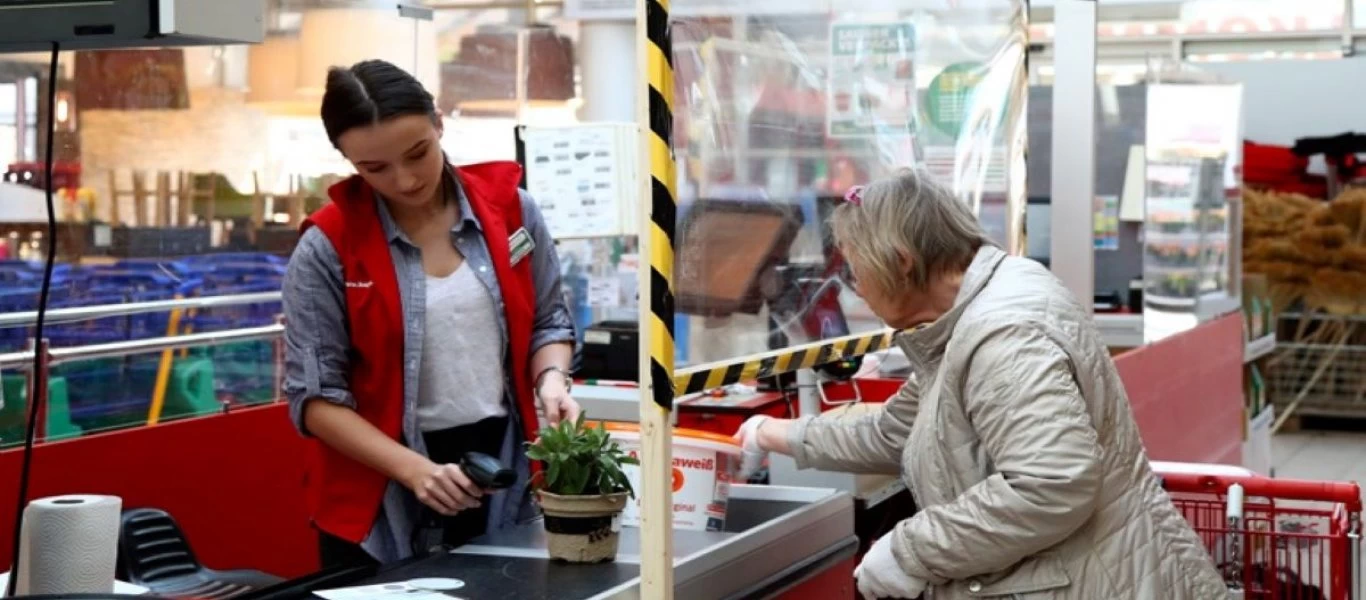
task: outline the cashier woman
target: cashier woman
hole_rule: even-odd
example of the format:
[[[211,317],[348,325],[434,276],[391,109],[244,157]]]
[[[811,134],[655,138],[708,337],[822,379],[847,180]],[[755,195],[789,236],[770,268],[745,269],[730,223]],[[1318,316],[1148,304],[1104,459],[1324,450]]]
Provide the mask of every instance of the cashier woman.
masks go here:
[[[449,165],[441,148],[442,124],[432,97],[411,75],[384,61],[368,61],[329,72],[320,114],[329,139],[358,173],[330,188],[331,202],[306,220],[284,283],[287,352],[284,388],[296,426],[306,436],[317,438],[307,480],[312,522],[319,532],[323,567],[394,561],[412,555],[417,531],[444,526],[443,542],[456,544],[530,516],[529,463],[523,449],[542,418],[551,423],[578,416],[567,373],[574,349],[573,321],[562,299],[559,262],[537,205],[519,191],[520,170],[514,162],[459,167]],[[467,451],[483,452],[518,470],[517,484],[492,494],[475,486],[458,465]]]
[[[1027,259],[1008,256],[988,240],[967,205],[916,172],[904,172],[851,192],[829,222],[838,245],[851,264],[855,288],[875,314],[901,332],[896,341],[912,363],[913,376],[886,404],[858,419],[804,416],[796,420],[754,417],[736,434],[746,451],[786,453],[802,468],[902,475],[921,510],[874,543],[855,572],[863,598],[916,598],[927,592],[933,599],[1000,598],[1204,600],[1227,597],[1228,592],[1197,537],[1165,493],[1151,470],[1121,381],[1089,313],[1044,267]]]

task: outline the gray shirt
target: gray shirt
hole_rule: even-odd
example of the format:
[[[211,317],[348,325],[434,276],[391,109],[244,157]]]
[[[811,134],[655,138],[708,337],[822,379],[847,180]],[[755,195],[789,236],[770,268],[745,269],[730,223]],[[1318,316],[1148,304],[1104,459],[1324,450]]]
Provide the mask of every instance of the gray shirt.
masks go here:
[[[303,233],[290,262],[283,286],[286,356],[283,392],[290,405],[291,418],[301,433],[308,435],[303,420],[303,407],[309,398],[355,408],[357,400],[348,389],[348,355],[352,347],[346,316],[344,280],[339,256],[323,232],[315,227]],[[384,203],[376,196],[379,218],[388,240],[400,290],[404,319],[404,443],[425,456],[426,451],[417,418],[418,384],[426,324],[426,284],[420,251],[397,226]],[[534,319],[531,352],[554,343],[575,342],[574,324],[561,290],[560,264],[539,208],[529,196],[522,192],[523,225],[536,245],[531,256],[536,309]],[[529,376],[513,373],[504,357],[504,402],[508,407],[509,425],[499,460],[515,466],[519,474],[517,484],[484,500],[489,503],[489,531],[534,517],[529,490],[529,462],[521,448],[524,438],[512,396],[511,376]],[[421,505],[401,483],[390,481],[381,511],[362,547],[379,561],[394,561],[410,556]],[[507,319],[502,295],[480,225],[463,191],[456,186],[461,218],[451,232],[452,243],[493,298],[501,336],[499,356],[508,357]]]
[[[505,416],[507,412],[502,376],[503,362],[500,356],[487,350],[499,347],[501,336],[492,297],[478,280],[469,264],[463,263],[446,277],[426,276],[426,328],[420,371],[417,410],[419,427],[424,432],[439,431],[478,422],[485,419]]]

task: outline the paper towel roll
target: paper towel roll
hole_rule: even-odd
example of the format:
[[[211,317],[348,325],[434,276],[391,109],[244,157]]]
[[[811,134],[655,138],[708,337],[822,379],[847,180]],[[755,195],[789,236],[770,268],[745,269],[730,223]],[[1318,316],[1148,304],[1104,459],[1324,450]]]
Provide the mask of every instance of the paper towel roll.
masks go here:
[[[119,497],[92,495],[70,495],[37,499],[30,503],[24,511],[16,588],[17,594],[54,594],[109,593],[113,590],[117,556],[122,501]]]

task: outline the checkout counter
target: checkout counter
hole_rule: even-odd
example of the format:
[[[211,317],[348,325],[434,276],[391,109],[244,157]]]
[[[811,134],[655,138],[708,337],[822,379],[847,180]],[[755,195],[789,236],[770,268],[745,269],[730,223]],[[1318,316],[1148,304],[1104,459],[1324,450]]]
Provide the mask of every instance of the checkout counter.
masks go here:
[[[732,486],[725,532],[675,531],[673,541],[675,592],[677,598],[699,599],[784,598],[852,598],[859,539],[855,536],[853,496],[837,490],[758,485]],[[244,598],[255,600],[275,600],[317,598],[314,592],[386,584],[407,598],[428,598],[411,590],[406,582],[434,578],[457,579],[461,587],[433,595],[429,598],[548,600],[640,599],[638,528],[623,528],[616,562],[577,566],[548,560],[542,523],[536,521],[481,537],[454,550],[383,567],[323,573],[258,591]],[[350,596],[354,598],[383,598],[383,588]]]

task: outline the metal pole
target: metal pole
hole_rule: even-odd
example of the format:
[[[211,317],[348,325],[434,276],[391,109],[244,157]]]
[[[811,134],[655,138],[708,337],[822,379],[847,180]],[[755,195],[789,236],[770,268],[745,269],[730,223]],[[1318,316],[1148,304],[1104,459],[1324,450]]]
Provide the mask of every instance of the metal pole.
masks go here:
[[[823,412],[818,389],[821,383],[812,369],[803,369],[796,372],[796,382],[798,401],[798,417],[809,415],[818,416]]]
[[[282,399],[282,391],[284,376],[285,358],[286,354],[284,336],[279,336],[273,340],[274,366],[274,385],[275,401],[278,402]],[[286,319],[284,315],[277,315],[275,324],[283,330],[286,326]]]
[[[676,178],[672,144],[673,100],[672,44],[667,0],[636,0],[636,62],[639,74],[636,114],[640,132],[639,221],[640,256],[648,258],[648,268],[639,269],[639,326],[642,338],[639,346],[641,461],[641,563],[640,576],[642,597],[652,600],[671,600],[673,591],[671,419],[674,399],[674,306],[673,281],[676,202]]]
[[[74,347],[52,349],[45,346],[49,367],[71,362],[101,358],[117,358],[129,355],[154,353],[169,349],[200,347],[226,343],[276,339],[284,333],[283,325],[264,326],[223,331],[204,332],[171,337],[151,338]],[[32,352],[0,353],[0,369],[23,369],[32,363]]]
[[[1354,8],[1355,0],[1343,0],[1342,51],[1344,58],[1356,55],[1355,32],[1355,19]]]
[[[420,21],[431,21],[435,18],[433,8],[416,4],[399,2],[397,8],[400,18],[407,18],[412,20],[413,30],[413,55],[412,74],[417,77],[421,73],[420,62]],[[296,204],[300,201],[296,198],[293,203]],[[295,224],[292,219],[291,224]]]
[[[1055,74],[1052,101],[1054,119],[1051,161],[1051,242],[1050,257],[1052,269],[1081,304],[1089,310],[1094,302],[1094,263],[1093,220],[1095,188],[1096,2],[1089,0],[1057,0],[1055,7],[1056,31],[1054,53]]]
[[[527,111],[530,68],[529,69],[530,31],[524,27],[517,30],[515,62],[514,92],[516,105],[516,114],[519,122],[523,122]]]
[[[245,294],[200,297],[184,299],[164,300],[118,304],[86,306],[48,310],[44,319],[46,324],[56,324],[82,322],[101,318],[150,313],[167,312],[177,309],[198,309],[278,302],[282,300],[282,293],[277,291]],[[0,328],[27,327],[36,324],[36,311],[0,313]]]

